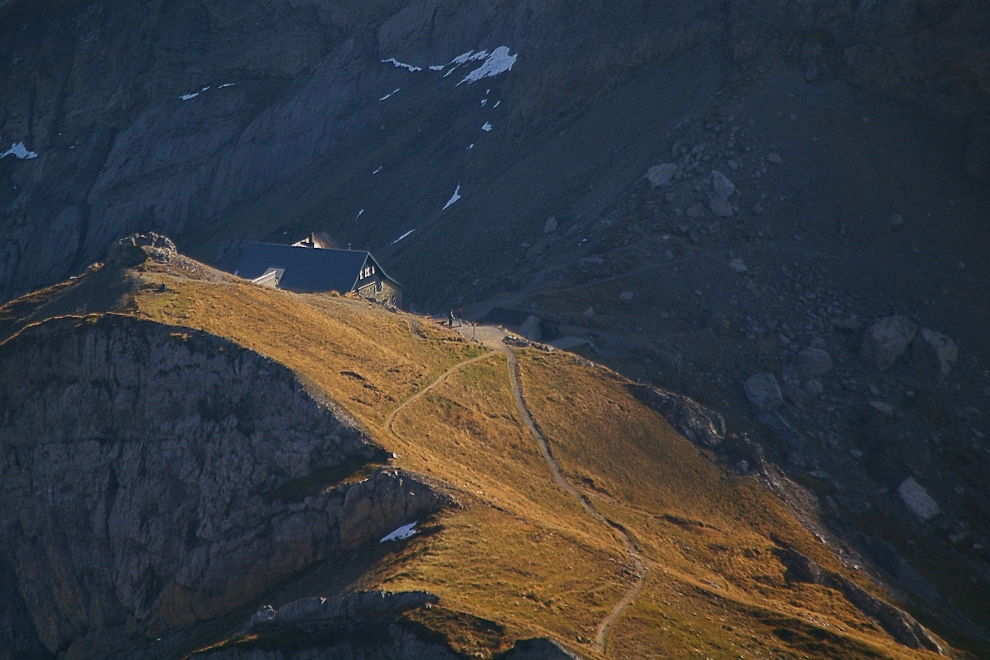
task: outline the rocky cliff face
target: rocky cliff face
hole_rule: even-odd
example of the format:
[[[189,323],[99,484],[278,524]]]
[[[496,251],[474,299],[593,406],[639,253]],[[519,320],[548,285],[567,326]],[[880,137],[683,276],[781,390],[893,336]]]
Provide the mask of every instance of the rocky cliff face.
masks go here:
[[[88,636],[141,627],[159,631],[229,612],[250,602],[282,579],[328,556],[354,548],[440,507],[441,497],[422,482],[388,468],[350,485],[314,489],[349,466],[381,459],[380,451],[343,412],[316,403],[288,370],[258,355],[212,336],[119,317],[62,318],[29,328],[0,346],[0,481],[4,505],[0,510],[0,586],[4,611],[0,658],[44,649],[53,652],[86,646]]]
[[[386,660],[454,660],[462,656],[436,635],[423,637],[417,635],[410,622],[397,622],[402,614],[411,610],[431,606],[438,602],[437,596],[423,592],[394,593],[379,591],[353,593],[341,598],[309,598],[290,603],[277,610],[269,606],[262,607],[255,613],[242,633],[223,646],[192,655],[197,660],[270,660],[319,658],[328,660],[359,657]],[[508,660],[579,660],[576,656],[549,639],[537,638],[518,641],[513,647],[498,657]]]
[[[838,76],[972,124],[970,145],[960,159],[974,176],[987,176],[987,117],[990,94],[990,11],[982,0],[782,0],[577,2],[417,0],[332,3],[321,0],[235,3],[149,2],[31,3],[13,0],[0,5],[0,152],[19,143],[0,163],[0,300],[59,279],[100,257],[114,240],[135,230],[161,230],[193,249],[223,228],[225,236],[262,235],[266,232],[222,219],[229,212],[326,161],[334,161],[323,181],[345,187],[332,204],[314,199],[314,208],[292,211],[366,247],[383,248],[404,231],[436,221],[441,206],[460,183],[498,192],[497,179],[510,175],[527,155],[553,141],[555,122],[624,84],[637,71],[699,48],[706,54],[691,81],[704,92],[720,75],[712,60],[746,61],[767,50],[786,52],[811,82]],[[642,170],[640,161],[619,172],[599,154],[627,148],[635,136],[621,130],[598,132],[593,156],[565,144],[550,155],[550,168],[591,158],[589,169],[554,181],[545,206],[598,187],[595,209]],[[465,66],[450,77],[456,55],[501,47],[518,56],[510,84],[503,75],[474,86],[457,84],[470,69]],[[654,115],[655,129],[663,133],[694,107],[670,84],[655,91],[674,116]],[[631,120],[612,108],[596,119],[599,125],[626,126]],[[348,179],[386,167],[374,190]],[[502,219],[532,210],[515,205],[497,211]],[[283,221],[275,203],[266,226]],[[451,250],[477,237],[466,231]],[[478,131],[482,123],[497,128],[491,135]],[[350,222],[366,208],[365,223]]]

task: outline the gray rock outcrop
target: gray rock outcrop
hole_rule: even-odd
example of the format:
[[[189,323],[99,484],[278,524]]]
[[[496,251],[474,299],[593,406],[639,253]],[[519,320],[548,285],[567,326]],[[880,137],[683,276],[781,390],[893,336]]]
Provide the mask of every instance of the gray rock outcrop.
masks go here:
[[[668,391],[650,387],[638,387],[633,391],[646,405],[660,413],[675,430],[696,445],[708,448],[714,448],[722,442],[726,434],[725,421],[721,415],[702,406],[690,398]]]
[[[656,411],[679,433],[696,446],[713,451],[720,462],[729,465],[737,472],[744,475],[753,472],[766,476],[768,466],[761,447],[745,434],[728,434],[724,418],[718,413],[708,409],[690,398],[664,390],[644,385],[631,386],[632,393],[648,407]]]
[[[106,265],[111,266],[131,267],[144,263],[149,257],[160,263],[167,263],[179,253],[171,238],[152,232],[145,234],[136,233],[118,240],[109,250],[106,260]]]
[[[359,483],[306,490],[292,487],[329,470],[383,459],[383,453],[342,410],[313,399],[289,370],[257,354],[205,333],[114,316],[57,319],[28,328],[0,346],[0,562],[10,567],[23,603],[19,615],[32,621],[38,637],[48,651],[63,650],[86,637],[142,624],[161,631],[236,610],[285,578],[319,560],[356,547],[438,509],[444,499],[423,481],[388,468]]]
[[[859,352],[860,358],[870,363],[881,372],[890,368],[911,344],[917,332],[917,325],[904,316],[892,316],[883,319],[868,328],[865,332]]]

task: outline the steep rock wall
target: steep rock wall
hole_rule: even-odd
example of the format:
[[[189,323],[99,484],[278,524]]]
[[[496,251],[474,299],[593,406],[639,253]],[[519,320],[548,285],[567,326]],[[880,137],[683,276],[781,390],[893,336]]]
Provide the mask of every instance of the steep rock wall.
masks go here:
[[[121,317],[61,318],[28,328],[0,347],[0,567],[9,566],[23,604],[12,620],[30,619],[48,651],[61,651],[89,635],[145,624],[158,631],[224,613],[245,605],[285,577],[338,551],[352,549],[440,506],[440,497],[425,484],[393,470],[380,470],[370,479],[295,498],[274,490],[330,468],[381,458],[382,453],[343,412],[316,403],[287,368],[214,336]]]
[[[437,144],[460,143],[449,101],[437,108],[437,91],[412,83],[411,72],[382,63],[392,57],[421,66],[445,64],[460,53],[506,45],[521,55],[511,88],[505,91],[502,118],[512,121],[515,140],[483,157],[476,169],[496,175],[511,168],[513,151],[548,138],[532,133],[538,126],[595,100],[621,84],[636,66],[666,61],[697,46],[742,62],[768,48],[785,49],[811,80],[839,75],[874,90],[926,106],[947,117],[974,118],[970,145],[960,158],[975,177],[990,171],[990,146],[985,128],[990,96],[990,10],[982,0],[679,0],[610,2],[409,0],[339,3],[317,0],[233,3],[214,1],[44,3],[10,0],[0,8],[0,150],[20,141],[39,156],[22,160],[12,155],[0,160],[0,300],[58,280],[101,257],[114,240],[133,231],[161,230],[181,240],[201,233],[237,204],[254,198],[324,157],[361,158],[369,142],[423,130],[411,117],[440,112],[445,127],[428,131]],[[416,218],[437,212],[423,191],[432,181],[457,183],[456,161],[448,156],[442,165],[433,158],[421,184],[396,189],[400,207]],[[400,111],[378,99],[395,88],[417,100]],[[377,248],[385,238],[372,230],[349,236]]]

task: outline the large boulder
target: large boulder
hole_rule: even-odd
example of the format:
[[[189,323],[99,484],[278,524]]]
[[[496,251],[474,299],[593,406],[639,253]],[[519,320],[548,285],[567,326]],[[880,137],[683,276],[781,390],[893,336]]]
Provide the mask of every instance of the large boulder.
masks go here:
[[[798,354],[797,363],[800,370],[808,376],[814,377],[823,375],[831,371],[833,364],[830,354],[825,350],[812,347],[801,350]]]
[[[647,177],[650,183],[654,188],[670,184],[677,171],[677,165],[672,163],[667,163],[652,167],[647,171]]]
[[[711,211],[716,217],[729,218],[733,217],[733,207],[726,197],[716,196],[710,200],[709,207]]]
[[[859,354],[861,358],[874,365],[878,370],[883,371],[889,369],[911,344],[917,332],[918,326],[905,316],[892,316],[883,319],[868,328],[864,335]]]
[[[923,327],[914,340],[911,349],[912,358],[920,368],[938,380],[943,380],[950,372],[958,357],[958,346],[953,340],[942,334]]]
[[[898,486],[897,491],[907,507],[916,515],[923,520],[928,521],[941,513],[940,508],[933,498],[929,495],[926,489],[919,484],[913,478],[909,477]]]
[[[733,183],[724,175],[717,171],[712,171],[712,178],[713,190],[716,196],[727,199],[733,195],[736,189]]]

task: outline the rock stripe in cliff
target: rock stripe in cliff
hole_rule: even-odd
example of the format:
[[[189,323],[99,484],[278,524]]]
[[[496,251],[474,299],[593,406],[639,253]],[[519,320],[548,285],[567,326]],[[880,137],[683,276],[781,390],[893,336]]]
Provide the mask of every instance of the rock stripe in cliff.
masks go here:
[[[63,650],[81,638],[135,624],[164,629],[229,612],[248,603],[283,578],[337,552],[354,548],[439,507],[442,499],[426,483],[393,469],[382,469],[363,482],[329,489],[294,503],[271,498],[272,490],[326,468],[381,459],[383,454],[351,419],[315,401],[288,368],[213,335],[124,317],[58,318],[29,328],[0,346],[0,553],[16,575],[19,590],[42,643],[49,651]]]

